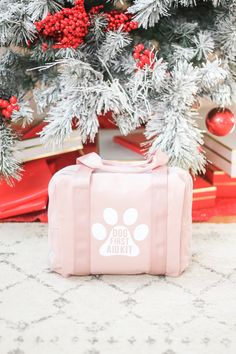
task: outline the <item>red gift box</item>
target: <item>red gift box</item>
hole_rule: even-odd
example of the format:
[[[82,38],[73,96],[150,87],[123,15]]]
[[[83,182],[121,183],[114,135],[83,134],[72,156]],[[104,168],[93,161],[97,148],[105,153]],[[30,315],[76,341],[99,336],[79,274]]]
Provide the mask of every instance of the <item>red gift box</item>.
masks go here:
[[[45,160],[38,160],[29,162],[24,165],[24,170],[22,174],[22,178],[20,181],[16,181],[13,187],[10,186],[4,181],[1,182],[0,194],[0,219],[11,217],[17,215],[39,210],[46,209],[47,204],[48,188],[48,184],[51,178],[52,174]]]
[[[194,178],[193,183],[193,210],[204,208],[214,207],[215,206],[216,198],[216,193],[217,187],[213,186],[207,181],[203,178],[199,176],[198,176]]]
[[[221,197],[234,198],[236,197],[236,178],[231,178],[227,173],[223,171],[219,168],[212,164],[208,164],[206,170],[206,176],[207,180],[215,186],[217,187],[217,197]]]

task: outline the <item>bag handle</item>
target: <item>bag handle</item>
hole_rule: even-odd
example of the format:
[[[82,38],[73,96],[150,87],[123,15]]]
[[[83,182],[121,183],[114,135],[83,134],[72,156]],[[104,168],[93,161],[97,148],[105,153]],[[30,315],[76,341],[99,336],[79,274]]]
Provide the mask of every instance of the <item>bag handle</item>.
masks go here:
[[[77,164],[81,164],[95,170],[98,169],[103,171],[112,172],[128,172],[139,173],[150,171],[167,164],[168,158],[166,154],[160,151],[159,150],[156,154],[151,156],[151,158],[144,161],[126,162],[115,161],[109,160],[104,160],[97,154],[93,152],[86,155],[82,156],[77,159]]]

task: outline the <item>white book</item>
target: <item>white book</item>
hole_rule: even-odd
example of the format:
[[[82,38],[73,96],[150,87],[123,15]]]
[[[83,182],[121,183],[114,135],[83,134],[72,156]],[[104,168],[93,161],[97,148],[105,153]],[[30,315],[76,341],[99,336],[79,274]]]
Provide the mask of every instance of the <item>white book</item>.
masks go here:
[[[232,178],[236,177],[236,164],[231,164],[233,163],[225,159],[216,152],[215,151],[210,149],[208,146],[204,145],[204,151],[206,152],[206,156],[209,161],[210,162],[224,171],[229,174]]]
[[[220,156],[232,164],[236,166],[236,134],[231,133],[233,134],[230,136],[226,136],[225,139],[217,139],[217,137],[213,136],[212,136],[207,133],[204,137],[204,145],[206,146],[213,151],[214,151]]]
[[[16,148],[17,148],[16,156],[21,162],[25,162],[42,158],[58,155],[65,153],[82,149],[83,147],[82,143],[77,131],[73,131],[70,137],[66,139],[63,145],[59,147],[46,146],[41,143],[40,137],[19,141]]]
[[[216,107],[213,103],[205,100],[201,102],[200,114],[203,118],[197,121],[197,122],[200,128],[205,132],[204,135],[204,141],[206,146],[215,151],[224,158],[235,163],[236,163],[236,129],[231,133],[226,136],[221,137],[213,135],[208,131],[205,123],[205,119],[207,115],[207,114],[211,109]],[[229,107],[230,110],[234,113],[236,118],[236,107]]]
[[[207,114],[211,109],[217,107],[211,103],[213,102],[203,101],[201,106],[200,113],[203,119],[198,120],[198,124],[201,129],[204,130],[204,150],[206,151],[206,155],[207,159],[230,175],[232,177],[236,177],[236,129],[228,135],[223,137],[219,137],[212,134],[208,131],[205,123],[205,119]],[[236,107],[229,107],[230,110],[236,115]]]

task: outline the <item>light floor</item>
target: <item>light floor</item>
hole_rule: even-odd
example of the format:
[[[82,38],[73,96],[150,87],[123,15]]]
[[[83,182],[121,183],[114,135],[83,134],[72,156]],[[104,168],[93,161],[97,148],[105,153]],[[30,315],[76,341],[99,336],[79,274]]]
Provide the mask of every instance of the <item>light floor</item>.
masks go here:
[[[121,276],[75,277],[64,279],[57,275],[48,272],[46,260],[47,250],[47,225],[37,224],[0,224],[0,354],[133,354],[236,354],[236,224],[194,224],[193,259],[190,267],[180,278],[169,278],[144,275],[140,276]]]

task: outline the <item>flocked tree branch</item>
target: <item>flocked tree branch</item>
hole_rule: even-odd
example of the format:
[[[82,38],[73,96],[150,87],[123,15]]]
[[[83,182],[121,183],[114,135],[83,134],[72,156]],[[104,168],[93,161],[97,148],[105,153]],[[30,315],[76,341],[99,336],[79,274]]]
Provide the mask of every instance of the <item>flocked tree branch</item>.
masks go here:
[[[71,122],[75,116],[78,121],[78,132],[84,142],[89,138],[93,140],[99,128],[98,115],[112,110],[114,120],[124,135],[142,124],[146,124],[146,134],[151,140],[150,153],[160,148],[169,154],[171,164],[189,168],[195,172],[203,170],[205,159],[199,148],[202,143],[202,135],[197,127],[198,113],[192,109],[193,102],[203,97],[213,100],[217,105],[226,106],[236,103],[236,6],[234,0],[210,0],[202,2],[191,0],[110,0],[98,1],[104,6],[91,11],[99,2],[84,0],[84,6],[89,20],[88,31],[81,45],[74,47],[60,43],[60,36],[52,37],[38,32],[34,22],[47,18],[49,11],[52,17],[66,8],[73,9],[77,6],[79,0],[38,0],[0,0],[0,45],[5,48],[0,58],[0,98],[7,99],[13,95],[18,97],[20,109],[12,114],[12,121],[23,124],[32,121],[32,111],[27,101],[28,91],[32,90],[40,113],[44,113],[48,123],[42,133],[42,141],[62,144],[64,139],[71,134]],[[1,138],[5,148],[1,156],[0,174],[6,177],[10,175],[16,176],[18,165],[13,152],[16,137],[0,111]],[[132,20],[138,22],[139,29],[125,32],[124,27],[117,19],[112,22],[117,28],[109,31],[109,12],[114,9],[124,12],[122,16],[126,17],[126,10],[133,16]],[[138,60],[134,58],[135,46],[141,43],[154,55],[142,69],[137,66]],[[72,40],[81,27],[70,14],[68,27],[73,26]],[[57,31],[52,19],[52,27]]]
[[[0,123],[0,177],[6,179],[8,183],[12,184],[13,183],[13,179],[19,180],[20,178],[20,171],[21,171],[19,162],[15,155],[16,149],[15,150],[16,142],[16,137],[10,127],[5,125],[2,123]]]

